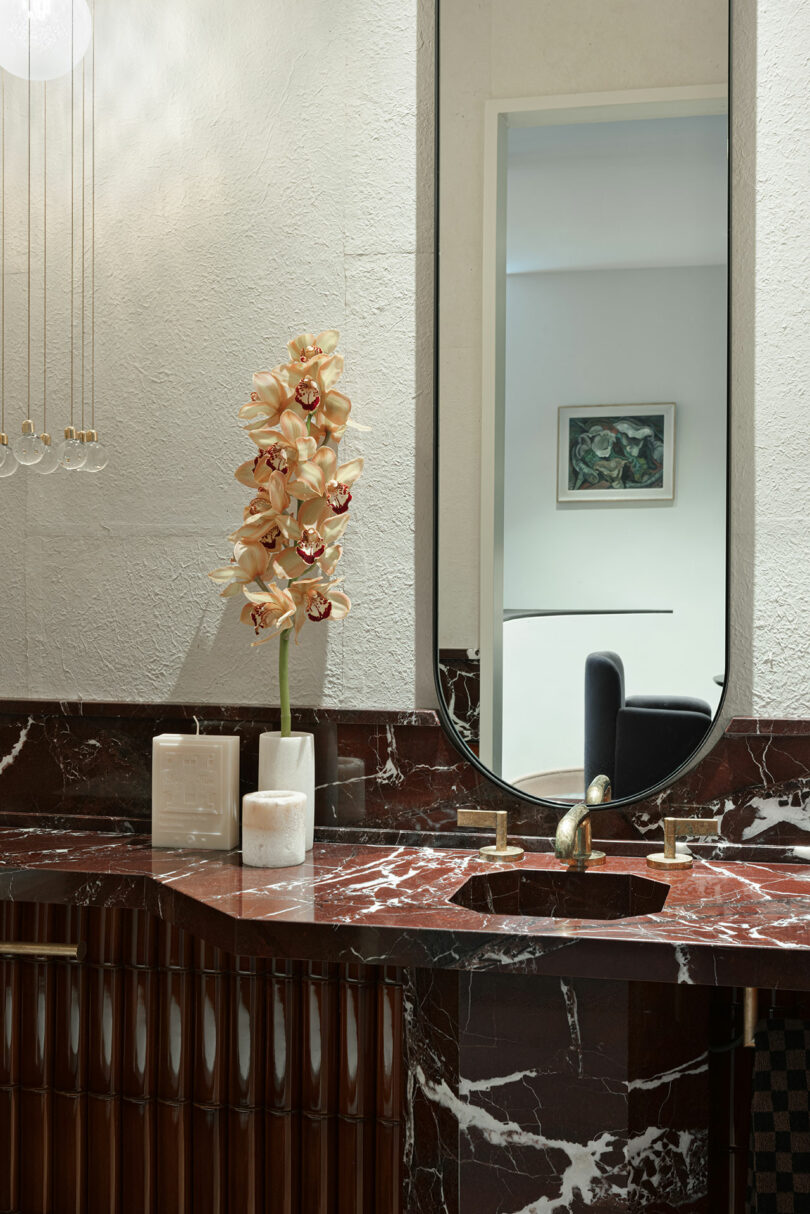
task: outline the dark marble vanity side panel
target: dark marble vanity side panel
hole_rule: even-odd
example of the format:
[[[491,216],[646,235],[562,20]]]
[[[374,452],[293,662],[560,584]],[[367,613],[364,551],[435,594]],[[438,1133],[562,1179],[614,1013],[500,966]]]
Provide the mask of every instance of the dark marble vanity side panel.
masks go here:
[[[406,977],[405,1060],[408,1073],[404,1210],[428,1214],[497,1214],[549,1205],[574,1214],[649,1211],[659,1214],[712,1214],[745,1210],[752,1051],[741,1048],[741,1005],[738,991],[655,984],[478,974],[451,975],[413,971]],[[807,1014],[807,995],[760,993],[763,1015],[775,999],[780,1013]]]
[[[547,1201],[571,1212],[650,1209],[708,1214],[708,1127],[706,1115],[708,1060],[705,1045],[707,993],[693,990],[676,994],[654,985],[580,979],[540,980],[474,975],[466,977],[460,1012],[460,1098],[463,1105],[461,1147],[461,1209],[507,1211]]]
[[[194,731],[196,716],[203,732],[238,734],[242,740],[241,773],[243,792],[255,789],[259,733],[279,727],[276,710],[238,707],[17,702],[0,702],[0,826],[25,825],[148,832],[150,811],[151,740],[156,733]],[[511,833],[545,848],[556,827],[558,811],[543,809],[505,792],[481,775],[449,740],[433,711],[300,709],[294,716],[294,727],[314,732],[316,747],[316,816],[322,839],[337,838],[344,829],[356,841],[476,845],[476,833],[458,834],[456,812],[462,805],[508,809]],[[594,835],[618,849],[645,849],[660,836],[660,818],[667,814],[720,817],[722,841],[752,849],[769,847],[768,859],[808,860],[810,843],[810,720],[745,719],[734,719],[711,752],[664,793],[621,810],[605,809],[594,816]]]
[[[459,1161],[460,1127],[457,1107],[459,1084],[459,991],[461,976],[453,971],[412,969],[405,971],[404,994],[404,1062],[407,1076],[405,1091],[406,1119],[404,1153],[404,1209],[406,1213],[442,1211],[453,1214],[459,1211]]]

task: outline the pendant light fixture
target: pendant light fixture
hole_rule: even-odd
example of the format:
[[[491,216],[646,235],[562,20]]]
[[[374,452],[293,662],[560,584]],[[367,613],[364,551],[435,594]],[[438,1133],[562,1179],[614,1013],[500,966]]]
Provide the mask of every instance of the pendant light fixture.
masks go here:
[[[40,460],[32,465],[32,469],[43,476],[54,472],[59,465],[57,451],[52,443],[47,424],[47,251],[47,80],[42,81],[42,131],[43,135],[42,148],[43,163],[42,174],[43,183],[42,202],[42,275],[43,281],[42,304],[42,407],[43,431],[39,437],[45,449]]]
[[[31,410],[31,144],[32,124],[31,97],[32,85],[30,71],[31,49],[31,14],[29,8],[27,21],[28,37],[28,61],[26,118],[27,136],[26,171],[27,186],[26,229],[26,292],[27,364],[26,383],[27,398],[26,419],[22,422],[21,435],[12,443],[12,450],[19,464],[24,465],[34,465],[43,457],[45,446],[36,433],[34,424],[30,416]]]
[[[107,465],[108,453],[97,437],[95,399],[95,21],[86,0],[0,0],[0,135],[2,170],[0,230],[0,308],[0,477],[11,476],[19,464],[46,475],[58,470],[99,472]],[[69,223],[69,376],[59,369],[59,378],[69,378],[69,423],[64,430],[64,439],[55,445],[48,430],[50,372],[48,354],[48,81],[69,73],[69,152],[70,194],[67,219]],[[7,304],[6,281],[6,177],[8,169],[6,150],[6,71],[24,80],[26,89],[26,265],[25,284],[26,334],[26,407],[20,435],[10,445],[5,432],[6,384],[5,368]],[[41,349],[42,381],[42,429],[39,434],[32,416],[32,365],[34,341],[32,335],[32,143],[34,120],[32,109],[32,81],[41,81],[42,185],[42,326]],[[77,190],[77,132],[80,140],[80,184]],[[88,186],[88,76],[89,80],[89,191]],[[81,264],[78,285],[76,279],[77,245]],[[77,66],[81,65],[80,91],[76,86]],[[81,429],[77,431],[77,395]],[[77,293],[81,313],[76,317]],[[84,429],[88,411],[91,425]],[[89,300],[87,288],[89,252]]]
[[[0,0],[0,67],[19,77],[45,82],[65,75],[82,60],[90,43],[93,22],[87,0]]]
[[[0,70],[0,478],[8,477],[16,472],[18,465],[9,445],[8,437],[5,431],[5,389],[6,385],[5,366],[6,300],[5,295],[6,276],[5,271],[5,231],[6,207],[5,203],[6,183],[5,108],[5,74]]]

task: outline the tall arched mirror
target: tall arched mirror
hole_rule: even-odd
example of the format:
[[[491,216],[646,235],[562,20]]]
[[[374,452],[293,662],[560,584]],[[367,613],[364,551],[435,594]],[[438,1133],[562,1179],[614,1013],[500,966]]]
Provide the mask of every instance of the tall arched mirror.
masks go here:
[[[609,775],[615,800],[633,799],[668,782],[699,751],[717,714],[725,685],[727,645],[728,218],[729,2],[721,0],[439,0],[439,145],[436,613],[436,667],[446,722],[477,763],[526,796],[563,804],[580,799],[596,774]]]

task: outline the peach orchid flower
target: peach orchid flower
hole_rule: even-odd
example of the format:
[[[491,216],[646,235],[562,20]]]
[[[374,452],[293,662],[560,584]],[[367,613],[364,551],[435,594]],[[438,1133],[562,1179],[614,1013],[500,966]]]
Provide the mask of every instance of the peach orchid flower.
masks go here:
[[[290,579],[297,579],[315,564],[327,575],[333,572],[343,551],[337,542],[342,536],[349,521],[349,515],[334,516],[327,506],[309,525],[303,525],[300,521],[289,516],[289,546],[274,558],[274,569],[277,576]]]
[[[292,627],[297,605],[289,590],[270,584],[265,591],[251,592],[244,588],[244,592],[248,602],[243,606],[240,619],[244,623],[249,623],[261,639],[253,642],[254,646],[265,643],[280,633]],[[262,632],[268,632],[267,636],[261,636]]]
[[[347,396],[334,388],[343,373],[344,360],[342,355],[336,353],[305,363],[294,361],[279,370],[292,389],[294,402],[303,412],[311,417],[313,425],[337,442],[341,439],[350,422],[351,402]]]
[[[299,579],[291,583],[286,592],[292,599],[295,605],[294,622],[296,642],[301,629],[306,621],[321,622],[327,619],[341,620],[349,613],[351,603],[347,595],[333,588],[338,584],[337,580],[326,581],[321,578]],[[260,597],[246,590],[245,595],[252,601]]]
[[[251,393],[251,400],[240,408],[238,416],[247,422],[247,431],[258,427],[271,428],[276,426],[283,412],[291,406],[294,400],[293,391],[277,370],[266,372],[258,372],[253,375],[254,389]]]
[[[259,453],[255,458],[240,465],[235,474],[237,480],[249,487],[266,485],[277,471],[285,476],[291,473],[299,462],[303,463],[311,459],[317,451],[317,438],[309,433],[306,423],[291,410],[285,410],[281,416],[278,430],[259,429],[250,431],[249,436],[259,448]]]
[[[296,604],[295,626],[296,640],[305,620],[320,622],[327,619],[341,620],[350,612],[351,602],[346,594],[334,589],[337,580],[327,581],[320,579],[302,579],[290,585],[289,592]]]
[[[324,446],[320,448],[310,460],[298,466],[288,486],[289,494],[303,503],[298,512],[298,518],[305,525],[312,525],[315,518],[327,507],[334,514],[339,515],[346,512],[352,499],[350,488],[360,477],[363,467],[363,457],[358,457],[342,465],[337,466],[337,456],[332,448]]]
[[[228,598],[238,593],[251,583],[265,577],[272,555],[259,543],[245,543],[237,542],[234,547],[234,555],[230,564],[212,571],[208,575],[215,583],[224,584],[224,588],[221,592],[221,597]]]
[[[325,330],[318,334],[302,333],[288,343],[290,362],[254,374],[250,400],[238,410],[244,431],[257,452],[236,470],[236,479],[252,492],[242,512],[242,521],[230,536],[234,550],[229,564],[208,574],[221,588],[222,597],[245,595],[241,619],[255,630],[254,646],[279,637],[279,688],[282,736],[288,736],[291,729],[288,655],[291,636],[297,637],[306,621],[343,620],[352,606],[334,574],[342,555],[341,540],[348,523],[352,489],[364,470],[361,456],[339,464],[336,450],[348,427],[353,425],[351,400],[336,388],[344,369],[343,356],[337,352],[338,331]]]
[[[334,352],[338,343],[340,333],[336,330],[326,330],[315,336],[310,333],[301,334],[287,343],[287,348],[293,362],[307,363],[320,356],[324,355],[328,356]]]

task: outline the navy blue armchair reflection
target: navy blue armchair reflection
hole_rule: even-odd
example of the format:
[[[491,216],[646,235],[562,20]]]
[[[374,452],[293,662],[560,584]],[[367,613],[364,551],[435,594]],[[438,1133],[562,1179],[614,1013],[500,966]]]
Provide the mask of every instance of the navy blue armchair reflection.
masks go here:
[[[706,701],[687,697],[645,696],[625,697],[623,662],[618,654],[606,651],[591,653],[585,661],[585,787],[599,774],[610,776],[613,799],[629,797],[649,789],[669,776],[695,751],[712,726],[712,710]]]

